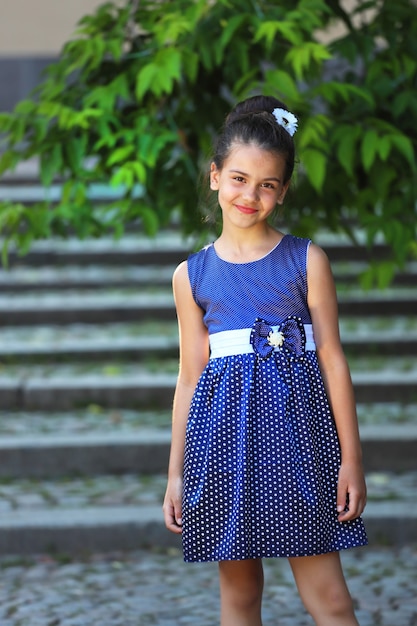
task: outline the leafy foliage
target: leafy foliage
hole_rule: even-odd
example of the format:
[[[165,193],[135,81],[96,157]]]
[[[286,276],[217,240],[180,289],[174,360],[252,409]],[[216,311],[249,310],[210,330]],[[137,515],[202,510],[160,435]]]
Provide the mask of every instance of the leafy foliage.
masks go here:
[[[255,93],[273,94],[283,99],[301,121],[296,137],[300,163],[287,212],[292,231],[312,235],[320,226],[346,230],[354,238],[353,221],[365,231],[370,248],[379,237],[390,245],[392,254],[384,264],[371,266],[364,280],[383,284],[416,248],[416,243],[417,47],[417,24],[413,0],[376,0],[361,3],[349,14],[340,0],[284,0],[278,4],[264,0],[176,0],[165,2],[132,0],[121,4],[105,3],[92,15],[85,16],[31,99],[20,102],[12,113],[0,113],[0,132],[3,138],[0,175],[33,156],[39,157],[42,184],[48,187],[56,180],[62,180],[62,194],[58,203],[39,202],[30,208],[6,202],[0,204],[0,230],[24,252],[34,238],[75,233],[80,237],[95,236],[111,231],[120,235],[127,224],[139,219],[148,233],[153,234],[178,212],[184,233],[201,232],[205,227],[196,200],[197,179],[210,154],[211,141],[233,102]],[[88,194],[92,182],[110,183],[119,193],[119,199],[98,206]],[[326,45],[319,33],[337,20],[344,25],[343,33]]]

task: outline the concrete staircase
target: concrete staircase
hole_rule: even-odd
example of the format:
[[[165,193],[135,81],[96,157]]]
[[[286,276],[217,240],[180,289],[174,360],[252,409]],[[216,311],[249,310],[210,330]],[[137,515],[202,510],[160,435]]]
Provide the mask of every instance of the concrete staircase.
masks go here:
[[[0,270],[0,554],[26,554],[38,552],[86,552],[154,546],[179,546],[179,539],[164,530],[161,510],[170,437],[169,416],[176,376],[178,350],[175,315],[170,285],[173,267],[186,256],[190,245],[172,230],[150,240],[135,232],[118,240],[38,242],[24,259],[12,254],[10,270]],[[412,263],[388,291],[363,293],[357,287],[357,277],[366,258],[365,248],[355,248],[341,238],[323,234],[317,241],[323,245],[333,262],[339,291],[342,337],[351,365],[358,404],[370,498],[365,518],[371,540],[399,544],[417,540],[417,506],[412,496],[416,486],[417,396],[417,269]],[[27,201],[42,192],[33,179],[29,194],[23,177],[4,181],[0,193]],[[384,255],[381,245],[372,254]]]

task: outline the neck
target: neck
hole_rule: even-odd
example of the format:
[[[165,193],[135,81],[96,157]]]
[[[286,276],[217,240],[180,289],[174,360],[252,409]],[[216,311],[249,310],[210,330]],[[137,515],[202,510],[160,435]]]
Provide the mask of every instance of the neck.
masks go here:
[[[260,229],[235,230],[223,229],[222,233],[215,243],[215,248],[221,257],[227,260],[239,262],[247,262],[258,259],[268,253],[273,247],[277,245],[284,235],[268,225],[264,228]]]

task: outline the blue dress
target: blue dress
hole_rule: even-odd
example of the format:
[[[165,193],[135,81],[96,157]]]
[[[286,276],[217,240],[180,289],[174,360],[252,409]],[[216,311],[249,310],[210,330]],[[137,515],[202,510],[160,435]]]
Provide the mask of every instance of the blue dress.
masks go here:
[[[212,244],[188,257],[188,273],[194,299],[204,312],[204,322],[208,328],[211,347],[210,359],[197,384],[191,404],[186,430],[183,503],[183,548],[185,561],[210,561],[315,555],[366,544],[367,540],[362,518],[346,522],[338,522],[336,506],[337,481],[340,464],[340,449],[335,425],[326,395],[315,350],[307,299],[306,263],[309,240],[286,235],[275,248],[260,260],[238,264],[225,261],[218,256]]]

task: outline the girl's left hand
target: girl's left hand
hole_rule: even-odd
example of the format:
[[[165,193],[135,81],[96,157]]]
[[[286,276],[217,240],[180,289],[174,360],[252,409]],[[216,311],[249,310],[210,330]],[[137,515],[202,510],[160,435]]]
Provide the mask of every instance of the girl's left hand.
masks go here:
[[[362,465],[354,462],[342,462],[339,473],[337,496],[337,503],[338,519],[342,522],[358,518],[362,513],[366,504],[366,485]]]

